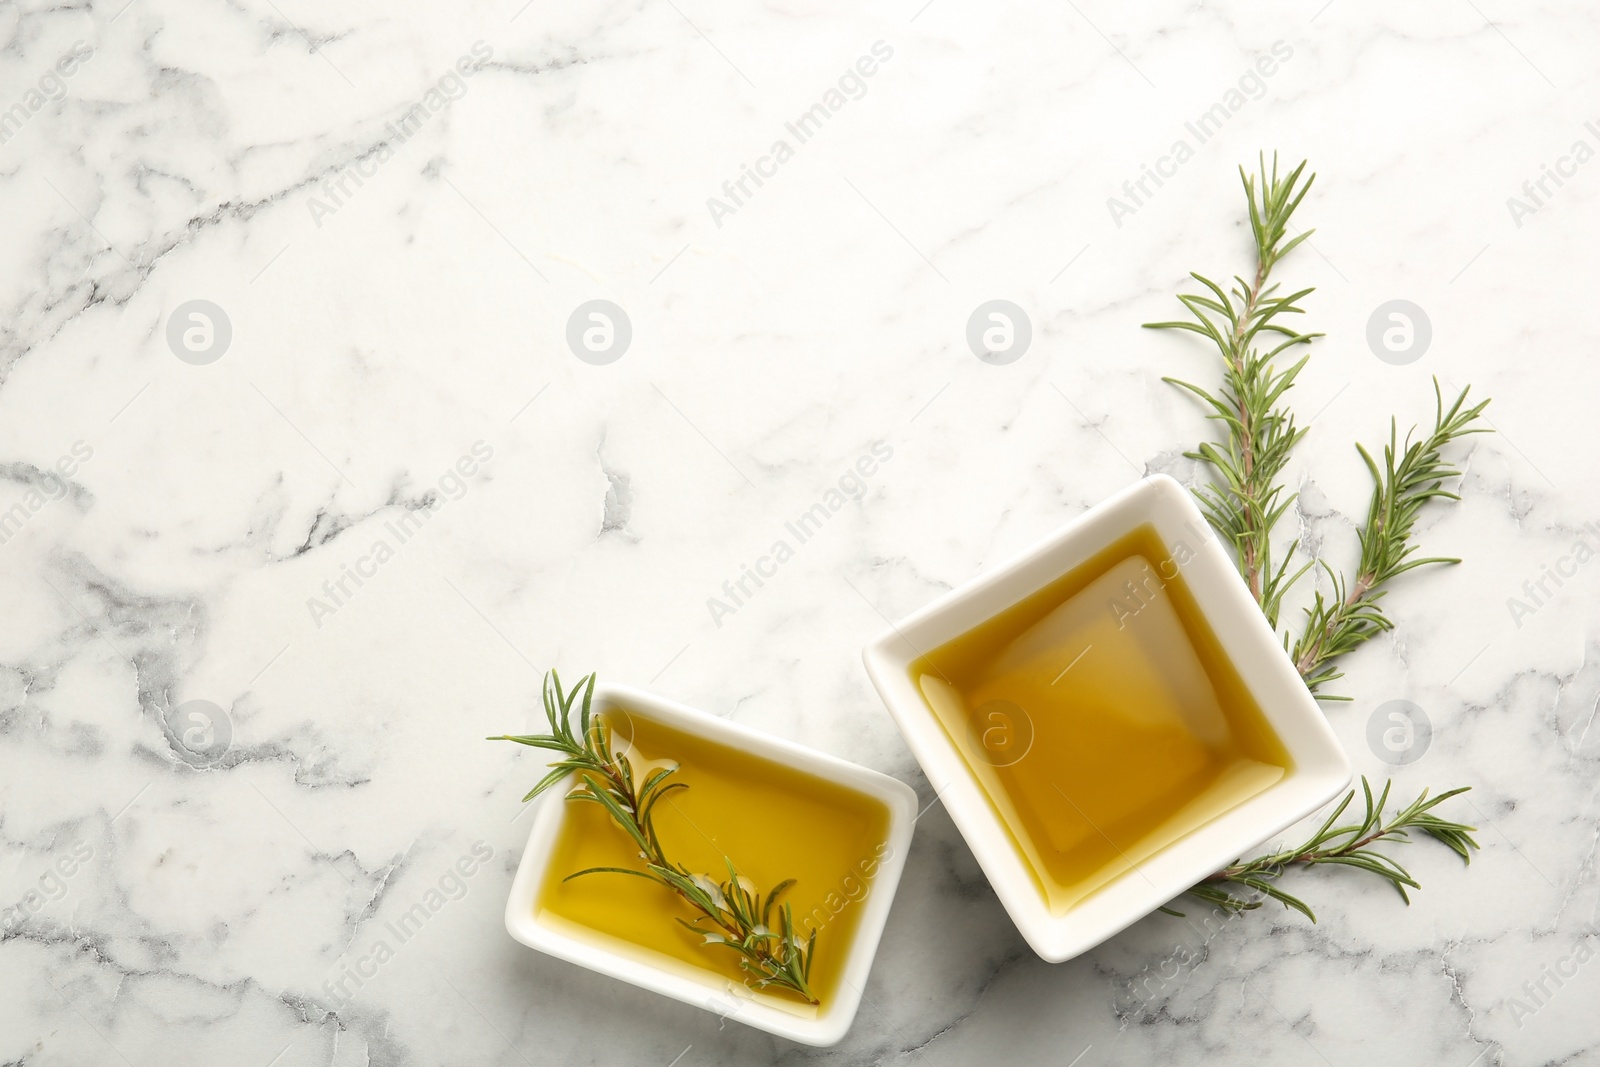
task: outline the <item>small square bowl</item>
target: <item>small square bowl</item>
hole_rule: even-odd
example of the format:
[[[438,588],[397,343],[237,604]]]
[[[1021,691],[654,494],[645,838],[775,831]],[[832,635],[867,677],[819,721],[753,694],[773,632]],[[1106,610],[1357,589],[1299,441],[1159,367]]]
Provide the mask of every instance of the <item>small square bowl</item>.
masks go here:
[[[1349,785],[1351,768],[1324,716],[1218,540],[1186,490],[1168,476],[1144,479],[1095,507],[1025,553],[945,595],[898,623],[863,649],[866,670],[909,745],[1022,935],[1041,958],[1058,963],[1083,953],[1180,895],[1184,890],[1318,809]],[[1291,766],[1275,783],[1175,839],[1067,908],[1052,910],[1025,857],[971,767],[918,688],[911,666],[929,651],[966,634],[1147,524],[1165,546],[1192,545],[1192,556],[1180,568],[1197,609],[1289,756]]]
[[[904,865],[917,812],[916,795],[910,787],[886,775],[636,689],[598,683],[593,693],[594,714],[620,711],[633,720],[644,719],[763,757],[881,803],[887,811],[886,848],[881,848],[864,895],[849,906],[863,908],[849,941],[837,991],[819,1009],[786,1004],[773,995],[757,995],[747,986],[639,946],[608,944],[605,935],[588,936],[564,921],[539,915],[537,900],[562,829],[574,805],[563,800],[566,790],[558,786],[542,798],[506,904],[505,921],[509,933],[523,944],[550,955],[794,1041],[815,1046],[833,1045],[844,1036],[855,1016]]]

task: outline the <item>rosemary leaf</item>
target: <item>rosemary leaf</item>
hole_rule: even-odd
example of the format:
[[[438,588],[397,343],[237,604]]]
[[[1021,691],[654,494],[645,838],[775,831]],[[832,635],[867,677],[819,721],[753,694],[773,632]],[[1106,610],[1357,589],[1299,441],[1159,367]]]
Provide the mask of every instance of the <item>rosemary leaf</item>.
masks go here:
[[[1460,499],[1442,486],[1446,480],[1461,473],[1443,459],[1443,449],[1464,436],[1487,431],[1475,423],[1490,401],[1465,407],[1469,389],[1463,389],[1447,410],[1435,378],[1436,417],[1433,432],[1416,442],[1408,435],[1403,447],[1398,443],[1393,419],[1381,467],[1364,447],[1356,445],[1374,481],[1366,521],[1359,535],[1361,553],[1356,580],[1350,584],[1325,564],[1333,595],[1316,594],[1292,653],[1297,668],[1312,691],[1342,676],[1333,665],[1333,661],[1373,636],[1393,627],[1378,603],[1391,579],[1419,566],[1454,563],[1460,560],[1442,557],[1412,558],[1418,547],[1412,539],[1419,508],[1432,499]],[[1319,694],[1324,699],[1343,699]]]
[[[1425,788],[1415,801],[1385,822],[1381,813],[1392,783],[1387,784],[1376,801],[1366,777],[1360,782],[1365,800],[1365,815],[1361,822],[1338,826],[1333,825],[1357,794],[1353,788],[1322,826],[1299,846],[1229,865],[1189,890],[1190,895],[1230,911],[1254,910],[1263,900],[1238,893],[1237,889],[1248,890],[1274,899],[1316,921],[1314,913],[1304,901],[1281,889],[1275,882],[1293,868],[1330,864],[1354,867],[1387,880],[1409,904],[1407,889],[1419,889],[1420,885],[1399,862],[1369,847],[1384,840],[1407,841],[1412,830],[1445,842],[1468,864],[1471,850],[1479,847],[1472,835],[1477,828],[1437,818],[1430,811],[1441,802],[1466,791],[1468,787],[1456,788],[1430,798]]]
[[[586,675],[570,692],[564,689],[554,669],[545,676],[542,697],[551,733],[544,735],[505,735],[488,737],[558,752],[564,755],[523,799],[529,801],[571,774],[580,779],[565,799],[599,804],[638,847],[644,869],[608,866],[586,868],[566,877],[565,881],[592,874],[620,874],[643,878],[670,890],[699,914],[692,920],[674,919],[702,936],[705,946],[722,945],[740,954],[740,965],[754,987],[785,990],[813,1004],[819,1003],[808,984],[817,931],[802,944],[795,930],[788,904],[781,905],[782,933],[776,934],[768,928],[769,915],[777,898],[795,884],[793,878],[780,883],[761,905],[761,895],[726,856],[727,881],[719,883],[667,858],[651,818],[655,804],[674,790],[689,788],[685,782],[668,782],[677,765],[655,769],[636,785],[634,769],[625,756],[613,752],[606,726],[590,711],[596,675]]]
[[[1284,645],[1309,690],[1323,700],[1347,699],[1318,692],[1341,675],[1335,661],[1368,639],[1394,627],[1380,604],[1389,582],[1413,568],[1459,562],[1451,557],[1418,557],[1413,534],[1420,509],[1430,501],[1459,499],[1444,484],[1460,473],[1444,459],[1444,450],[1464,436],[1486,431],[1476,423],[1489,401],[1468,406],[1465,388],[1447,408],[1436,378],[1434,430],[1423,438],[1399,440],[1395,419],[1380,461],[1359,443],[1356,447],[1374,483],[1360,538],[1360,557],[1354,581],[1348,581],[1324,561],[1310,560],[1291,572],[1294,543],[1274,562],[1273,532],[1296,498],[1281,485],[1281,474],[1307,430],[1297,427],[1284,398],[1306,363],[1306,355],[1281,367],[1275,361],[1288,350],[1322,335],[1296,331],[1279,318],[1302,313],[1299,302],[1313,291],[1308,288],[1279,296],[1272,269],[1313,232],[1308,230],[1285,242],[1290,219],[1313,185],[1304,161],[1280,178],[1276,155],[1269,171],[1263,154],[1257,176],[1240,170],[1255,247],[1254,280],[1237,277],[1227,291],[1200,273],[1191,274],[1206,292],[1178,295],[1191,319],[1144,324],[1149,328],[1188,331],[1209,339],[1222,357],[1222,382],[1215,392],[1176,377],[1165,380],[1197,398],[1221,429],[1221,440],[1202,443],[1185,455],[1205,465],[1213,478],[1194,491],[1199,507],[1220,537],[1234,549],[1238,569],[1268,622],[1277,631],[1285,593],[1313,566],[1320,566],[1332,592],[1315,591],[1298,636],[1284,634]],[[1294,867],[1333,864],[1360,870],[1388,881],[1409,904],[1407,890],[1421,888],[1403,866],[1371,845],[1408,839],[1411,830],[1440,842],[1468,862],[1476,845],[1472,827],[1433,815],[1436,805],[1465,791],[1465,786],[1430,797],[1427,791],[1385,823],[1383,814],[1392,782],[1376,797],[1363,777],[1364,817],[1360,823],[1336,825],[1356,795],[1353,789],[1302,846],[1231,864],[1190,889],[1187,894],[1233,912],[1253,910],[1270,898],[1317,921],[1310,905],[1279,887],[1278,878]],[[1264,334],[1274,341],[1264,352],[1257,342]]]
[[[1293,548],[1274,566],[1272,536],[1276,524],[1292,505],[1296,494],[1285,492],[1279,480],[1292,450],[1305,433],[1282,400],[1309,358],[1305,356],[1280,370],[1273,361],[1288,348],[1308,343],[1322,334],[1297,332],[1279,318],[1303,313],[1298,302],[1314,290],[1306,288],[1281,296],[1271,278],[1274,265],[1313,231],[1283,242],[1289,219],[1315,180],[1314,174],[1302,180],[1304,161],[1280,179],[1276,157],[1269,173],[1263,156],[1259,177],[1240,170],[1256,245],[1256,268],[1251,282],[1236,276],[1229,292],[1198,272],[1191,275],[1213,295],[1179,295],[1193,320],[1147,323],[1146,328],[1188,330],[1210,339],[1222,356],[1223,380],[1217,393],[1173,377],[1164,380],[1192,394],[1209,409],[1208,418],[1222,424],[1223,440],[1203,443],[1185,456],[1207,464],[1218,480],[1195,491],[1198,502],[1211,525],[1234,550],[1241,575],[1272,626],[1276,629],[1283,596],[1310,566],[1289,573]],[[1256,340],[1262,333],[1284,339],[1266,352],[1256,349]]]

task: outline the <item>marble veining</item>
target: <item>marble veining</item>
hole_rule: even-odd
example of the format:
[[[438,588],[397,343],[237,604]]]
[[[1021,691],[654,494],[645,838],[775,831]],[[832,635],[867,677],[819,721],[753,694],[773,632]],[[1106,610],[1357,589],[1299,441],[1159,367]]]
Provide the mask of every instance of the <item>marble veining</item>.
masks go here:
[[[1600,1062],[1600,949],[1596,511],[1594,241],[1600,221],[1595,15],[1583,5],[1259,3],[738,5],[699,2],[426,4],[26,0],[0,10],[0,584],[0,1064],[923,1064],[1366,1063],[1484,1065]],[[1431,377],[1491,396],[1494,433],[1461,446],[1461,502],[1427,512],[1423,547],[1466,562],[1407,577],[1388,598],[1397,629],[1352,657],[1328,715],[1359,771],[1414,790],[1473,785],[1454,810],[1483,829],[1471,869],[1427,842],[1405,854],[1423,886],[1410,903],[1348,871],[1298,878],[1320,922],[1270,907],[1235,919],[1150,917],[1079,960],[1047,966],[1025,948],[867,683],[858,649],[886,625],[1148,472],[1193,482],[1202,414],[1161,376],[1211,380],[1204,349],[1138,326],[1170,315],[1187,271],[1244,272],[1248,250],[1235,169],[1265,148],[1320,172],[1299,219],[1318,233],[1282,267],[1286,283],[1313,286],[1305,326],[1325,332],[1294,394],[1308,436],[1293,467],[1299,544],[1348,567],[1368,487],[1353,444],[1431,417]],[[534,759],[481,738],[533,725],[545,667],[635,684],[901,777],[928,802],[856,1026],[835,1050],[808,1050],[529,952],[504,933],[500,913],[525,835]],[[1424,310],[1433,338],[1419,359],[1385,362],[1367,340],[1373,311],[1400,298]],[[1369,740],[1369,719],[1393,699],[1423,708],[1433,732],[1421,758],[1393,767]],[[1014,361],[977,358],[968,317],[994,299],[1022,309],[1032,338]],[[799,539],[786,531],[821,501],[829,517]]]

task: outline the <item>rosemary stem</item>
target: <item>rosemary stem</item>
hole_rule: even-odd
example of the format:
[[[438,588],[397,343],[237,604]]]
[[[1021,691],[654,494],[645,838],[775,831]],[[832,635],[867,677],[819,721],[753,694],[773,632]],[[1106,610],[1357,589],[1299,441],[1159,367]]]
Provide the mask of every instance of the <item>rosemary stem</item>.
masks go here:
[[[547,734],[493,737],[560,753],[562,757],[526,797],[527,801],[571,775],[577,780],[566,799],[594,802],[606,810],[614,824],[636,844],[645,869],[612,866],[592,867],[570,874],[567,880],[600,873],[638,876],[670,890],[698,915],[692,922],[672,917],[704,938],[704,944],[733,950],[749,983],[760,990],[772,986],[800,996],[811,1005],[820,1003],[808,984],[815,948],[816,930],[805,942],[798,938],[789,904],[778,900],[795,882],[790,878],[764,896],[724,857],[727,879],[720,883],[669,859],[653,825],[654,806],[670,792],[688,787],[683,783],[666,784],[677,768],[675,763],[638,775],[628,757],[613,750],[605,723],[590,714],[595,676],[586,676],[571,692],[565,692],[553,670],[545,678],[544,704],[551,731]],[[775,908],[781,924],[778,930],[767,928]],[[582,699],[575,729],[573,708]]]
[[[636,825],[640,824],[640,800],[615,763],[609,764],[603,762],[594,768],[587,768],[586,773],[599,774],[605,786],[624,799],[622,805],[623,809],[632,819]],[[739,936],[739,930],[719,913],[708,910],[680,888],[673,885],[672,890],[679,898],[706,918],[715,923],[724,934],[735,937]],[[664,867],[672,867],[653,832],[645,836],[651,843],[651,848],[641,854],[649,863]],[[623,755],[614,755],[613,760],[618,761],[628,758]],[[604,729],[597,721],[592,728],[596,730]]]
[[[1246,372],[1244,352],[1247,327],[1254,316],[1256,307],[1270,270],[1266,250],[1258,247],[1256,274],[1252,285],[1246,295],[1242,312],[1234,328],[1229,358],[1235,374],[1242,379]],[[1245,506],[1256,512],[1255,461],[1255,433],[1254,414],[1246,398],[1236,395],[1234,407],[1240,422],[1241,467],[1248,490]],[[1241,548],[1241,569],[1253,598],[1260,604],[1263,598],[1261,564],[1254,539],[1246,539]]]
[[[1391,625],[1381,601],[1391,580],[1412,568],[1458,560],[1414,557],[1413,533],[1419,508],[1436,497],[1455,499],[1443,481],[1460,473],[1443,460],[1440,452],[1456,438],[1481,431],[1475,423],[1488,401],[1467,408],[1465,390],[1447,407],[1435,379],[1436,418],[1432,433],[1420,441],[1398,441],[1394,424],[1380,461],[1358,444],[1373,481],[1372,497],[1359,536],[1361,552],[1352,583],[1319,558],[1288,570],[1298,543],[1274,562],[1273,528],[1297,498],[1280,483],[1290,455],[1305,433],[1282,400],[1306,362],[1306,356],[1279,371],[1273,364],[1282,353],[1322,335],[1291,329],[1281,317],[1302,312],[1297,302],[1312,291],[1309,287],[1283,296],[1269,282],[1275,264],[1312,235],[1308,229],[1288,239],[1289,220],[1312,186],[1303,162],[1280,178],[1276,156],[1269,170],[1263,153],[1258,176],[1241,171],[1257,261],[1252,281],[1237,275],[1229,289],[1198,273],[1191,274],[1204,291],[1179,294],[1187,319],[1146,323],[1146,328],[1187,331],[1205,338],[1222,355],[1222,387],[1214,391],[1174,377],[1165,379],[1200,400],[1223,429],[1220,440],[1204,442],[1184,456],[1208,465],[1212,478],[1192,491],[1209,523],[1234,550],[1238,568],[1252,597],[1276,632],[1285,593],[1314,565],[1331,579],[1332,590],[1316,592],[1298,634],[1284,633],[1284,648],[1311,693],[1340,676],[1333,663]],[[1418,885],[1396,861],[1369,847],[1390,837],[1405,839],[1408,828],[1445,843],[1465,860],[1476,846],[1469,827],[1428,814],[1432,808],[1463,790],[1451,790],[1430,799],[1426,791],[1385,826],[1381,815],[1389,787],[1376,800],[1363,778],[1368,817],[1358,825],[1332,826],[1356,795],[1353,790],[1314,837],[1299,846],[1236,862],[1202,879],[1189,892],[1233,911],[1253,909],[1270,897],[1316,921],[1311,908],[1274,883],[1289,868],[1332,862],[1387,878],[1402,894]],[[1236,897],[1230,883],[1259,897]]]

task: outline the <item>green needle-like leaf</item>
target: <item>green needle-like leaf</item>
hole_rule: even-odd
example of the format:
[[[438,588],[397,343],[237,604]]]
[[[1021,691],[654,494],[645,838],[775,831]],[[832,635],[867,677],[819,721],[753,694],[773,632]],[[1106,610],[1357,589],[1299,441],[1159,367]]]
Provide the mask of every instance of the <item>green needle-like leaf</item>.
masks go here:
[[[1230,886],[1275,899],[1316,921],[1308,905],[1278,888],[1275,882],[1293,867],[1329,864],[1351,867],[1384,878],[1409,903],[1408,889],[1420,889],[1420,885],[1401,864],[1369,847],[1385,840],[1405,841],[1411,828],[1441,839],[1469,863],[1471,850],[1478,848],[1473,827],[1439,820],[1429,812],[1435,804],[1466,791],[1469,787],[1455,788],[1429,800],[1426,789],[1413,803],[1385,822],[1382,811],[1392,783],[1387,783],[1376,800],[1365,777],[1360,786],[1365,799],[1364,817],[1359,824],[1333,825],[1357,794],[1353,788],[1313,835],[1298,847],[1232,864],[1190,889],[1190,895],[1232,911],[1249,910],[1259,906],[1260,900],[1236,895]]]
[[[1460,473],[1443,455],[1460,438],[1486,430],[1477,423],[1488,401],[1468,406],[1466,388],[1447,406],[1435,379],[1435,423],[1429,435],[1400,441],[1395,420],[1380,456],[1358,444],[1356,449],[1373,482],[1366,517],[1358,533],[1360,558],[1352,581],[1323,560],[1309,559],[1290,569],[1297,545],[1275,546],[1274,530],[1296,501],[1281,481],[1292,452],[1308,432],[1297,425],[1285,399],[1310,357],[1279,365],[1281,355],[1322,335],[1293,329],[1280,318],[1304,313],[1299,302],[1314,291],[1308,287],[1280,296],[1273,269],[1313,232],[1306,230],[1285,241],[1292,217],[1314,183],[1303,162],[1280,179],[1276,156],[1269,171],[1263,154],[1257,175],[1240,171],[1255,248],[1256,270],[1251,278],[1236,277],[1228,291],[1198,272],[1190,275],[1205,291],[1178,296],[1191,319],[1145,324],[1148,328],[1191,332],[1209,340],[1221,356],[1221,384],[1215,391],[1173,376],[1164,380],[1198,400],[1220,435],[1184,454],[1205,466],[1210,478],[1193,491],[1201,512],[1235,555],[1238,569],[1270,625],[1277,631],[1286,593],[1313,567],[1326,579],[1326,589],[1315,589],[1298,634],[1283,633],[1283,641],[1307,687],[1322,700],[1346,700],[1319,691],[1342,675],[1336,661],[1370,638],[1394,627],[1381,602],[1391,581],[1416,568],[1459,562],[1452,557],[1418,556],[1414,536],[1421,507],[1430,501],[1458,499],[1445,485]],[[1410,829],[1441,842],[1467,862],[1477,845],[1471,827],[1432,815],[1435,805],[1464,791],[1464,786],[1429,799],[1427,791],[1385,823],[1388,783],[1376,798],[1363,778],[1364,816],[1359,824],[1336,825],[1357,794],[1352,790],[1303,846],[1235,863],[1190,889],[1188,894],[1230,911],[1254,910],[1271,898],[1316,920],[1309,905],[1278,887],[1277,880],[1292,867],[1334,863],[1385,878],[1409,903],[1408,890],[1420,887],[1403,866],[1369,846],[1385,841],[1406,842]],[[1283,339],[1263,353],[1256,342],[1265,335]]]
[[[675,916],[676,920],[702,936],[704,945],[732,948],[755,987],[785,989],[812,1004],[819,1003],[808,983],[815,950],[816,929],[802,946],[785,904],[781,936],[767,927],[774,900],[794,884],[793,878],[780,883],[761,905],[761,896],[737,871],[731,859],[724,857],[728,880],[720,883],[675,864],[666,856],[652,819],[658,802],[688,784],[668,780],[678,769],[676,765],[653,769],[638,784],[630,760],[613,751],[608,729],[592,710],[595,675],[586,675],[570,692],[564,689],[555,670],[546,674],[542,698],[551,733],[543,735],[502,735],[490,737],[563,754],[523,800],[530,800],[570,775],[577,775],[578,782],[565,799],[599,805],[638,848],[644,869],[609,866],[590,867],[568,876],[565,880],[606,872],[642,878],[673,892],[699,915],[691,922]]]

